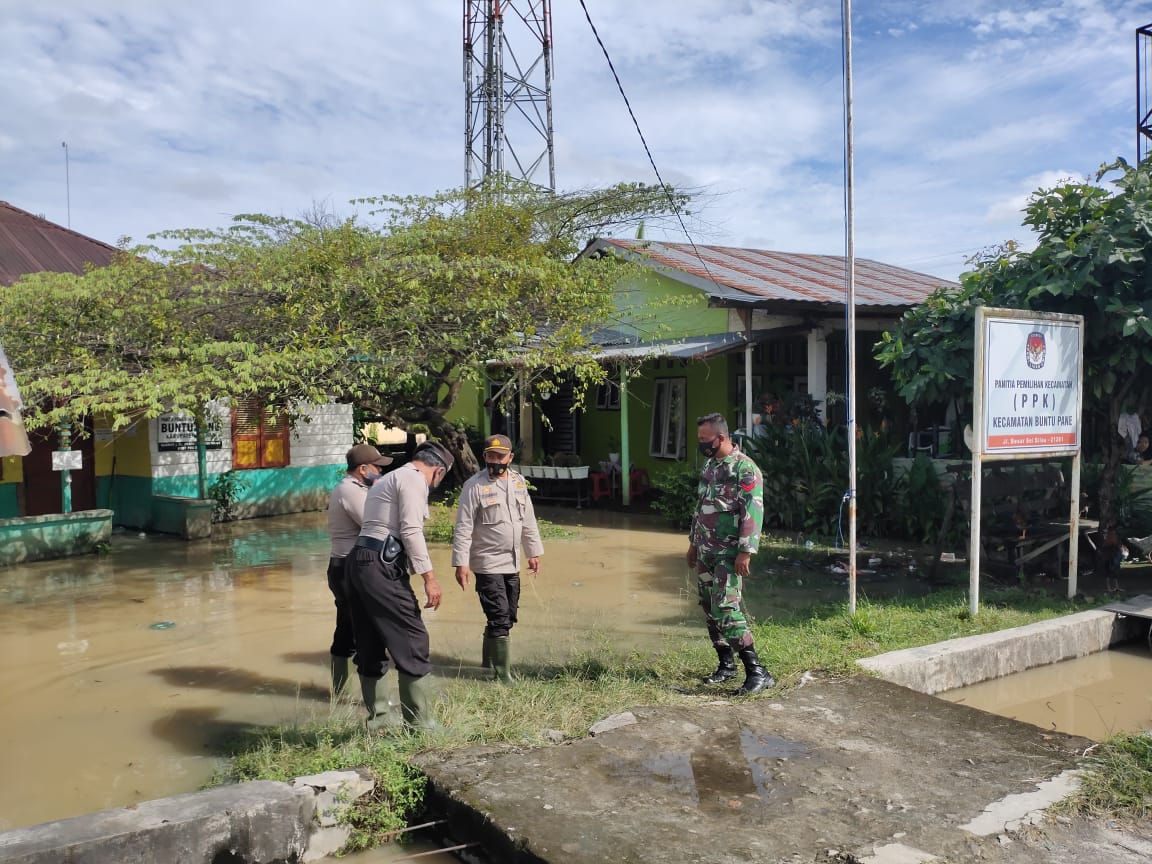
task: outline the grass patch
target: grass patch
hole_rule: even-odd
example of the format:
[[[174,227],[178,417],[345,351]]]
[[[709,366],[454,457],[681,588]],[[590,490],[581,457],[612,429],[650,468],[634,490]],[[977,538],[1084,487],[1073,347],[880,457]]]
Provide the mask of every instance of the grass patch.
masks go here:
[[[1145,821],[1152,813],[1152,736],[1146,733],[1117,735],[1095,748],[1084,768],[1080,790],[1062,804],[1063,810],[1089,816],[1107,816],[1134,821]]]
[[[382,781],[374,798],[350,808],[347,819],[356,831],[349,849],[378,844],[386,832],[401,826],[420,809],[424,780],[409,764],[414,755],[428,748],[445,749],[479,743],[529,745],[584,736],[594,721],[637,705],[693,704],[717,697],[717,690],[700,684],[699,675],[713,668],[716,660],[701,622],[698,633],[672,632],[659,651],[616,651],[610,634],[581,634],[579,646],[553,661],[515,666],[521,680],[511,689],[468,678],[438,677],[439,698],[435,711],[444,728],[430,733],[368,734],[362,727],[363,710],[357,705],[335,706],[326,720],[309,726],[258,731],[235,742],[229,771],[217,781],[288,778],[338,767],[366,766]],[[761,659],[785,687],[795,683],[806,670],[839,677],[858,673],[855,660],[882,652],[1013,627],[1082,610],[1087,605],[1017,588],[985,590],[980,615],[971,618],[965,590],[953,588],[921,596],[858,600],[856,615],[848,615],[845,603],[786,604],[753,625]],[[761,578],[755,590],[774,594],[771,578]],[[810,551],[790,546],[788,555]],[[1148,788],[1144,787],[1143,807],[1148,807]]]

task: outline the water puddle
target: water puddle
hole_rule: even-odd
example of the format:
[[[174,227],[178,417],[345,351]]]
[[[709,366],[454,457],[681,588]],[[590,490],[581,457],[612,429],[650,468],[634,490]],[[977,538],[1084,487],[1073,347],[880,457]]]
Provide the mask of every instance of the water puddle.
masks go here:
[[[1128,646],[1030,670],[939,694],[941,698],[1050,729],[1102,741],[1116,733],[1152,730],[1152,662],[1147,645]]]
[[[353,708],[328,702],[328,649],[334,620],[325,578],[328,550],[324,512],[233,523],[210,540],[191,544],[158,536],[117,535],[111,554],[0,569],[0,688],[5,702],[0,727],[0,826],[1,830],[195,790],[207,782],[220,763],[221,741],[256,727],[303,720]],[[684,536],[665,530],[658,519],[541,508],[550,519],[582,523],[578,538],[548,541],[539,579],[524,578],[519,625],[514,632],[515,662],[553,664],[608,638],[615,647],[659,649],[671,631],[704,636],[683,556]],[[449,548],[439,545],[431,553],[446,596],[440,611],[427,615],[437,675],[467,674],[479,665],[484,620],[474,591],[461,592],[451,576]]]

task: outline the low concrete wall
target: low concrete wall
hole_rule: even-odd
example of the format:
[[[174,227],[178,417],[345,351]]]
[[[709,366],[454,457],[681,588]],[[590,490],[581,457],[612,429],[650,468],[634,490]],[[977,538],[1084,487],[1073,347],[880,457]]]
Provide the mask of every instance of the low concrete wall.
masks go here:
[[[260,781],[224,786],[201,792],[150,801],[126,807],[0,833],[0,864],[157,864],[162,861],[183,864],[292,864],[318,860],[339,850],[349,838],[349,828],[336,824],[340,810],[375,787],[371,779],[356,771],[333,771],[284,783]]]
[[[215,504],[214,500],[161,495],[153,495],[150,525],[151,529],[162,533],[175,534],[189,540],[209,538],[212,533],[212,521]]]
[[[1132,617],[1120,617],[1112,611],[1094,610],[991,633],[955,639],[920,647],[890,652],[857,661],[859,665],[884,679],[926,694],[933,694],[1027,670],[1031,668],[1089,655],[1107,649],[1114,644],[1142,637],[1147,633],[1148,621]]]
[[[5,519],[0,520],[0,566],[40,560],[89,554],[95,552],[100,544],[108,541],[111,536],[113,511],[104,509]]]

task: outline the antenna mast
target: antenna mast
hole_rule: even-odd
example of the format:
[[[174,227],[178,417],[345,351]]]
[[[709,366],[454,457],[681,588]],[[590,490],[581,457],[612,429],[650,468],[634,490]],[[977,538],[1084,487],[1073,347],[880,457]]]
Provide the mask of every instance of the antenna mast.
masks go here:
[[[1137,95],[1137,163],[1142,162],[1152,151],[1152,83],[1152,23],[1136,29]]]
[[[492,176],[506,174],[556,190],[552,116],[552,31],[551,0],[464,0],[464,79],[466,95],[465,114],[465,184],[470,187]],[[547,178],[535,179],[546,170]]]

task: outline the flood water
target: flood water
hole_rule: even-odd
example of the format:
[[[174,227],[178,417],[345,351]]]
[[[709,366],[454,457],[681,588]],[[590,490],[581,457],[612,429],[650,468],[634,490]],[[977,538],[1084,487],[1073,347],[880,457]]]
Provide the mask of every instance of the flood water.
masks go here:
[[[325,579],[328,554],[325,513],[314,513],[217,525],[217,537],[192,544],[161,536],[116,535],[111,554],[0,569],[0,691],[5,699],[0,720],[0,830],[199,789],[218,767],[219,740],[242,729],[307,719],[349,709],[329,703],[328,647],[335,615]],[[683,561],[685,539],[650,517],[541,509],[549,519],[582,524],[575,538],[548,540],[539,578],[524,577],[519,624],[514,633],[514,660],[558,662],[604,637],[620,647],[659,648],[670,632],[705,636]],[[462,592],[453,580],[448,546],[433,548],[433,561],[446,597],[439,611],[426,614],[438,675],[451,676],[478,666],[484,620],[474,591]]]
[[[1147,643],[1128,646],[1046,666],[938,694],[942,698],[1049,729],[1099,740],[1124,732],[1152,731],[1152,660]]]

